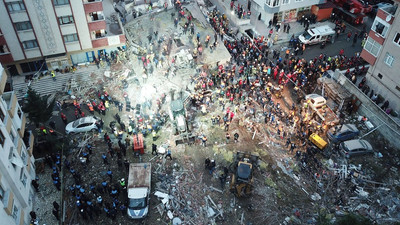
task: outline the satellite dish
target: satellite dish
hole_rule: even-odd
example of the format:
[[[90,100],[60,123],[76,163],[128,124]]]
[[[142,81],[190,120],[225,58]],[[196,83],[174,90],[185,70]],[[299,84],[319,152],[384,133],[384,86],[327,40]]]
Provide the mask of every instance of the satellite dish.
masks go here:
[[[389,14],[388,16],[387,14],[386,21],[387,22],[389,22],[392,18],[393,17]]]

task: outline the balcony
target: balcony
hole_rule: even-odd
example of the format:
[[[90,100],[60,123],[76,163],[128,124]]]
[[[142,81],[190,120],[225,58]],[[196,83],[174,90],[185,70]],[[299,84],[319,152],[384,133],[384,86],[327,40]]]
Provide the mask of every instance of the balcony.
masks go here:
[[[4,91],[5,85],[6,87],[7,80],[7,76],[4,70],[1,66],[0,64],[0,95],[2,95]],[[0,55],[0,59],[1,61],[1,57]]]
[[[14,92],[12,91],[10,92],[3,93],[2,97],[3,99],[6,103],[8,112],[11,117],[14,117],[14,113],[16,108],[17,102],[17,98]]]
[[[33,132],[30,130],[28,130],[24,132],[24,134],[23,141],[26,147],[26,149],[30,156],[32,156],[33,152],[34,138]]]
[[[26,124],[26,115],[23,113],[21,116],[21,125],[19,129],[18,128],[18,132],[21,138],[23,138],[25,132]]]

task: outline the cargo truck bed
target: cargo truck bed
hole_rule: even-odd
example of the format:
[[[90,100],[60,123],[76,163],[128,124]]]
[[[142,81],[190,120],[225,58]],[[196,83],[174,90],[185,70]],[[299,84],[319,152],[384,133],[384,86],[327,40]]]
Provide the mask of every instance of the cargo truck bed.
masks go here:
[[[127,189],[131,188],[146,187],[150,187],[151,183],[151,164],[149,163],[131,163],[130,166],[129,170],[128,185]]]

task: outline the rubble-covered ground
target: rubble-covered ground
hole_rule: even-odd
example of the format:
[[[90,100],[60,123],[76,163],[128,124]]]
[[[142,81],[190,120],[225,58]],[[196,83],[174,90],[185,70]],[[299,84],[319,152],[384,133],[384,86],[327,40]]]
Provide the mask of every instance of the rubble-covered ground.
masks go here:
[[[115,220],[107,217],[104,211],[86,220],[79,214],[75,199],[68,187],[75,182],[69,170],[64,170],[64,190],[62,195],[52,184],[51,176],[52,170],[39,159],[36,165],[41,191],[34,198],[34,208],[42,224],[57,224],[56,218],[51,213],[53,201],[64,202],[65,220],[67,224],[169,224],[173,218],[178,218],[185,224],[313,224],[343,215],[347,212],[356,212],[385,225],[399,219],[399,158],[396,148],[388,145],[376,131],[367,136],[376,151],[383,154],[382,159],[375,156],[363,156],[348,160],[335,153],[331,145],[322,152],[316,152],[313,166],[304,167],[286,145],[286,138],[281,138],[275,126],[265,124],[263,111],[257,104],[255,116],[243,107],[238,107],[228,132],[232,135],[230,141],[226,142],[224,126],[212,124],[212,116],[224,116],[227,108],[234,110],[236,105],[228,103],[223,108],[217,101],[216,93],[212,93],[214,101],[206,108],[206,113],[195,107],[189,105],[187,109],[189,121],[193,126],[192,133],[196,138],[195,143],[175,145],[176,136],[171,121],[167,120],[157,133],[157,137],[154,142],[151,133],[146,136],[146,152],[140,158],[134,157],[131,145],[122,160],[126,159],[130,162],[152,162],[152,189],[149,216],[141,221],[132,221],[122,212],[118,212]],[[111,66],[109,74],[92,73],[92,83],[78,83],[69,84],[86,115],[90,115],[85,104],[87,100],[98,99],[97,93],[107,91],[112,98],[126,104],[124,94],[130,101],[133,108],[138,104],[144,105],[143,118],[150,118],[157,115],[157,102],[164,93],[167,99],[159,112],[168,114],[173,89],[177,93],[183,89],[188,94],[194,94],[195,77],[199,75],[196,66],[184,55],[192,51],[197,36],[183,35],[181,28],[175,30],[170,10],[156,14],[145,15],[127,25],[127,32],[131,37],[126,58]],[[114,147],[118,147],[117,140],[109,127],[109,123],[115,120],[114,115],[118,112],[124,124],[128,124],[129,116],[135,117],[134,109],[120,111],[113,104],[105,116],[93,113],[104,120],[104,130],[102,134],[92,133],[63,136],[64,127],[58,110],[51,120],[56,121],[60,139],[53,137],[39,137],[40,140],[50,140],[54,145],[45,150],[38,150],[36,154],[55,153],[64,142],[63,150],[72,167],[82,175],[82,182],[87,196],[94,201],[96,194],[89,190],[89,184],[98,185],[109,178],[105,172],[110,168],[113,172],[112,183],[116,185],[120,178],[128,179],[125,167],[118,166],[117,157],[108,155],[109,166],[104,164],[101,155],[109,149],[103,139],[104,131],[109,133]],[[259,168],[255,171],[253,194],[246,198],[238,198],[229,191],[230,175],[222,186],[218,177],[223,167],[231,168],[237,151],[256,153],[260,156]],[[221,43],[212,53],[208,48],[199,59],[197,66],[208,72],[214,69],[217,61],[229,61],[229,54]],[[148,77],[144,76],[141,56],[150,58],[161,53],[164,45],[171,50],[165,62],[153,71]],[[207,33],[213,38],[213,32],[204,19],[196,19],[203,16],[197,7],[189,5],[195,16],[196,32],[200,32],[202,43]],[[296,96],[286,87],[281,98],[273,97],[274,101],[280,102],[283,111],[289,112]],[[151,143],[159,145],[169,143],[172,151],[172,160],[151,154]],[[79,160],[80,153],[85,149],[86,142],[95,145],[86,168]],[[156,41],[151,47],[146,36],[157,30],[159,37],[165,37],[158,50]],[[361,136],[369,131],[357,119],[358,115],[346,116],[344,122],[355,123],[361,130]],[[204,166],[205,158],[216,159],[217,170],[211,176]],[[71,122],[75,119],[74,108],[72,104],[61,109]],[[178,54],[180,59],[176,62],[174,75],[167,71],[170,67],[171,57]],[[161,203],[162,198],[155,196],[155,192],[168,194],[169,199],[165,204]],[[294,138],[296,128],[283,124],[286,131]],[[70,96],[63,93],[56,98],[70,102]],[[118,198],[120,202],[126,202],[127,194],[122,191]],[[100,193],[106,203],[112,201],[108,193]],[[208,139],[206,147],[202,146],[200,138],[204,134]],[[237,132],[240,140],[235,144],[232,136]],[[124,87],[122,80],[127,81],[129,87]],[[297,147],[299,151],[304,152],[306,147]],[[209,70],[204,68],[203,64],[208,64]],[[174,40],[169,48],[169,39]],[[303,145],[297,141],[297,146]]]

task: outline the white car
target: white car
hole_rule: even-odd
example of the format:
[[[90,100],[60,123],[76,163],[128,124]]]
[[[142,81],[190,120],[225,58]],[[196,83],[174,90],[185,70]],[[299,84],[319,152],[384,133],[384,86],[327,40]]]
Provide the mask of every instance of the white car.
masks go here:
[[[90,117],[84,117],[74,121],[68,124],[67,125],[65,129],[65,133],[68,134],[78,133],[82,132],[93,131],[97,131],[97,127],[96,125],[97,119],[93,117],[89,116]]]
[[[317,94],[308,94],[310,95],[306,95],[305,98],[306,100],[310,100],[310,105],[314,107],[315,108],[320,108],[326,104],[326,99],[323,97]]]

